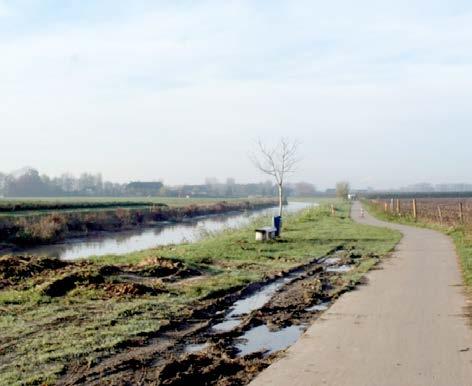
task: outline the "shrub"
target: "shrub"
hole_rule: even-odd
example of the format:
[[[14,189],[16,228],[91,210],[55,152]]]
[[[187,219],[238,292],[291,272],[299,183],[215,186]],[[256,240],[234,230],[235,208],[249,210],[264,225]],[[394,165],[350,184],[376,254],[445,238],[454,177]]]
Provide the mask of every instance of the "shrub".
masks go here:
[[[50,214],[52,215],[43,216],[33,219],[21,218],[17,224],[19,230],[16,236],[18,242],[23,243],[43,243],[52,242],[61,239],[66,235],[68,230],[66,220],[63,215],[57,214]]]

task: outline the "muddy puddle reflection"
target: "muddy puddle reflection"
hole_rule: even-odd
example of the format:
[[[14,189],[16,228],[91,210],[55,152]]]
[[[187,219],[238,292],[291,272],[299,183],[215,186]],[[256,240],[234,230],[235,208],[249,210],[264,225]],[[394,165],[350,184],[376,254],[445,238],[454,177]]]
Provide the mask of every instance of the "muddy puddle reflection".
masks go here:
[[[235,347],[239,350],[238,356],[243,356],[262,351],[266,355],[288,348],[296,342],[306,329],[306,326],[297,326],[293,325],[276,331],[270,331],[266,324],[253,328],[248,331],[238,339],[239,343],[237,343]]]
[[[333,304],[328,298],[330,278],[348,271],[354,268],[354,261],[345,250],[340,250],[335,252],[329,257],[317,259],[306,267],[296,269],[282,277],[267,283],[250,294],[238,299],[228,306],[224,312],[224,317],[208,329],[207,333],[202,334],[201,339],[197,344],[193,342],[184,347],[184,353],[196,353],[209,349],[219,339],[229,338],[228,344],[234,348],[238,357],[242,357],[256,353],[262,353],[265,357],[289,347],[295,343],[308,327],[315,314],[324,312]],[[317,277],[320,281],[319,294],[311,299],[300,300],[297,296],[304,296],[304,288],[313,287],[316,283]],[[298,321],[294,324],[290,317],[284,322],[277,314],[283,304],[290,304],[291,311]],[[291,294],[288,299],[283,294]],[[292,295],[294,303],[289,303]],[[301,301],[297,307],[297,299]],[[309,302],[305,306],[301,305],[305,302]],[[254,325],[251,320],[255,321]]]
[[[209,345],[208,343],[205,343],[201,344],[190,344],[185,347],[184,352],[187,353],[194,353],[199,352],[209,347]]]
[[[295,275],[293,276],[277,280],[274,282],[263,287],[258,291],[251,295],[235,302],[231,308],[231,310],[225,318],[224,321],[213,326],[213,330],[217,332],[227,332],[232,330],[238,326],[241,322],[243,317],[258,309],[259,309],[267,303],[275,293],[275,292],[287,283],[290,282]]]

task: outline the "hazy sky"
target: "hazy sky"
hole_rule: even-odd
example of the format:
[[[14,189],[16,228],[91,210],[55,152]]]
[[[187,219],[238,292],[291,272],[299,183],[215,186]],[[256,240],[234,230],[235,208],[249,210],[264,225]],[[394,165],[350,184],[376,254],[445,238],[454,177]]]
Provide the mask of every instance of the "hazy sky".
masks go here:
[[[472,2],[465,0],[328,1],[302,0],[240,1],[0,0],[0,171],[8,171],[29,165],[54,176],[63,172],[101,172],[107,180],[162,179],[167,183],[202,183],[205,177],[234,177],[238,182],[264,179],[252,166],[247,156],[256,139],[276,139],[283,135],[300,140],[302,161],[293,180],[308,180],[320,187],[332,186],[339,179],[349,179],[354,186],[390,187],[422,181],[439,182],[471,182],[470,169],[472,138]]]

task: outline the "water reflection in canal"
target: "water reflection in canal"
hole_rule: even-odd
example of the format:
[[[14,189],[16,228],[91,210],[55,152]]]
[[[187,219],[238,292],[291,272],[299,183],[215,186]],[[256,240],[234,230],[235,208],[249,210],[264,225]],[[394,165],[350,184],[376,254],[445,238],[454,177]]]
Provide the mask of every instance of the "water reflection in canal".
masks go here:
[[[123,254],[154,247],[161,245],[173,244],[196,241],[204,232],[213,232],[231,228],[236,228],[246,225],[257,216],[276,214],[277,208],[266,209],[240,213],[231,213],[191,219],[182,223],[163,223],[156,226],[129,231],[124,231],[98,236],[71,240],[65,243],[47,245],[26,249],[20,252],[31,254],[56,257],[66,260],[71,260],[93,256],[112,254]],[[313,204],[300,202],[291,202],[285,208],[285,213],[293,213]]]

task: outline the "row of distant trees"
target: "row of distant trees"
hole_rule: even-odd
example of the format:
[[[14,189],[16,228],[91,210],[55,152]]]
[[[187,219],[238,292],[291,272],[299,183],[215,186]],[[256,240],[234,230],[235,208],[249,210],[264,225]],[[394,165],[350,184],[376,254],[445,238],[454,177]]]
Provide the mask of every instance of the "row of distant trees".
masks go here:
[[[101,174],[84,173],[77,177],[67,173],[53,178],[40,173],[35,169],[29,168],[14,174],[8,174],[0,173],[0,196],[11,197],[37,197],[72,196],[143,196],[196,197],[237,197],[260,196],[273,196],[277,191],[276,186],[270,181],[258,183],[240,184],[230,177],[223,183],[214,178],[207,178],[204,184],[197,185],[166,186],[160,181],[136,181],[128,183],[115,183],[103,180]],[[287,185],[285,194],[295,196],[311,196],[316,194],[316,188],[306,181]]]
[[[83,195],[96,196],[100,195],[111,196],[115,195],[120,196],[128,193],[132,193],[135,188],[134,184],[122,184],[103,181],[101,174],[82,173],[79,177],[66,173],[58,177],[52,178],[46,175],[40,175],[36,169],[29,168],[15,174],[6,174],[0,173],[0,195],[8,197],[23,197],[66,196]],[[159,190],[163,184],[159,182],[152,188]]]

